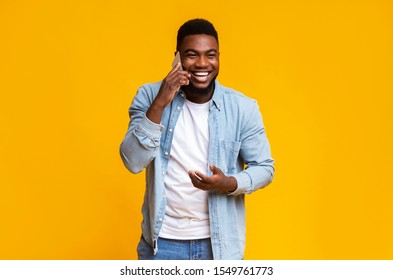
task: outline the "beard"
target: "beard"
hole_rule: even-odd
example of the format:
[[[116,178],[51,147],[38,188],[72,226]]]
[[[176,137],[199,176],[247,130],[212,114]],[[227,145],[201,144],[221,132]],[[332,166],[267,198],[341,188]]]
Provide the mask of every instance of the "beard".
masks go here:
[[[188,83],[190,84],[186,86],[183,86],[186,91],[187,91],[192,95],[199,96],[203,95],[207,95],[211,93],[213,93],[215,85],[216,75],[212,80],[206,88],[198,88],[194,86],[192,82]]]

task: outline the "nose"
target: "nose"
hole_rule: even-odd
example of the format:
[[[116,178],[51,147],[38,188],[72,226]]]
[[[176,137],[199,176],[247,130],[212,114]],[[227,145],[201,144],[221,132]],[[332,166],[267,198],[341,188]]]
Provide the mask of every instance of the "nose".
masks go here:
[[[195,66],[198,67],[202,68],[208,66],[208,61],[206,56],[202,55],[200,56],[199,56],[195,63]]]

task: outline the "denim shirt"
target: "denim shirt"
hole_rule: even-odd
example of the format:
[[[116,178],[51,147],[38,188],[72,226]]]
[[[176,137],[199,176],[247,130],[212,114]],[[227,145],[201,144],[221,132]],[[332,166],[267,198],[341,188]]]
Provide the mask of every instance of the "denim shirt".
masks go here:
[[[245,195],[253,192],[271,183],[274,172],[274,162],[272,158],[261,115],[256,101],[251,99],[236,91],[222,86],[215,80],[215,88],[210,107],[208,119],[209,131],[209,149],[208,162],[220,168],[226,176],[236,177],[238,188],[232,193],[209,191],[208,200],[211,240],[214,259],[242,259],[244,255],[245,241]],[[164,109],[161,124],[156,124],[147,119],[146,113],[158,93],[161,82],[144,85],[139,88],[129,110],[130,120],[127,133],[120,146],[121,157],[126,167],[133,173],[138,173],[146,168],[146,187],[142,211],[143,216],[142,227],[142,235],[153,248],[155,254],[158,250],[157,241],[164,217],[166,208],[164,177],[167,169],[176,122],[186,97],[184,92],[180,89],[170,104]],[[208,176],[213,175],[208,169]]]

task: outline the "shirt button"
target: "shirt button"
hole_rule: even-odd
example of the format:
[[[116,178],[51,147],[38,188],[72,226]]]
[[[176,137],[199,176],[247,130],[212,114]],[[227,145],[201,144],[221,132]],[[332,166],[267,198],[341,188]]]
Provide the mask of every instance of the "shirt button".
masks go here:
[[[179,94],[182,96],[180,97],[184,97],[184,93]]]
[[[168,155],[168,152],[163,153],[166,155]]]
[[[180,110],[180,108],[181,107],[177,106],[177,110]]]
[[[162,175],[165,175],[165,172],[162,172]]]
[[[172,132],[174,130],[171,128],[170,127],[169,132]]]
[[[161,218],[159,218],[159,220],[161,223],[163,219]]]

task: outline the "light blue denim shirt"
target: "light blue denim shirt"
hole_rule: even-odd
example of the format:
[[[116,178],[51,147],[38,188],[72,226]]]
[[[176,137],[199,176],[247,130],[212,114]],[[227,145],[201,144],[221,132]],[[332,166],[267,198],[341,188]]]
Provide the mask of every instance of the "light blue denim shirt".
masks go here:
[[[244,255],[245,241],[245,202],[244,194],[248,194],[271,183],[274,172],[274,161],[271,156],[270,146],[266,136],[262,119],[257,102],[236,91],[222,86],[216,81],[208,118],[209,130],[210,137],[208,162],[218,167],[228,176],[232,176],[236,178],[239,187],[233,192],[229,193],[209,191],[208,199],[211,240],[214,259],[242,259]],[[142,210],[143,217],[142,226],[142,233],[145,239],[157,253],[157,241],[165,214],[166,204],[164,178],[167,169],[176,122],[185,100],[185,93],[180,89],[172,101],[164,110],[162,117],[161,124],[156,124],[147,119],[146,113],[157,94],[160,88],[161,82],[140,86],[129,110],[130,121],[126,135],[120,147],[121,157],[126,167],[133,173],[138,173],[146,168],[146,188]],[[212,175],[209,169],[208,176]]]

